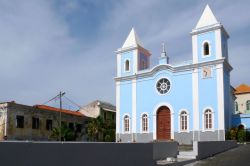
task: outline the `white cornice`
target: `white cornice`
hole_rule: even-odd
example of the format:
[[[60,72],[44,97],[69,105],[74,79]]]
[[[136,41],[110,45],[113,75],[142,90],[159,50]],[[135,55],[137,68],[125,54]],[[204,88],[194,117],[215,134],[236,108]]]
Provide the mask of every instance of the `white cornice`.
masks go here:
[[[231,72],[232,68],[229,63],[224,59],[226,58],[223,58],[221,59],[210,61],[200,63],[185,65],[176,67],[168,64],[163,64],[156,66],[150,70],[145,71],[140,73],[135,74],[135,75],[120,77],[116,77],[115,80],[117,81],[126,80],[130,80],[136,78],[143,78],[152,76],[156,73],[161,70],[167,70],[173,73],[181,72],[186,71],[190,71],[194,69],[200,68],[204,66],[214,65],[219,64],[225,64],[225,65]]]

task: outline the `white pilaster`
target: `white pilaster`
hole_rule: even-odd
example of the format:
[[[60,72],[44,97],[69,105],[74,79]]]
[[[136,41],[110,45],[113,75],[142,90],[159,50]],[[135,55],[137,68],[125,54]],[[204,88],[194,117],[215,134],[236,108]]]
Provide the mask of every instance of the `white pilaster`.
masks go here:
[[[224,113],[224,88],[223,77],[224,79],[223,74],[223,64],[218,64],[217,66],[216,64],[217,76],[217,96],[218,108],[217,113],[218,111],[218,128],[219,130],[223,130],[225,129],[224,118],[225,120]]]
[[[221,59],[222,57],[222,52],[221,37],[221,29],[217,29],[216,31],[215,29],[215,41],[216,47],[215,45],[216,49],[216,59]]]
[[[136,98],[136,79],[133,79],[132,82],[132,133],[136,133],[136,121],[137,117],[136,114],[136,103],[137,105],[136,101],[137,103]]]
[[[197,40],[197,35],[193,35],[192,38],[192,45],[193,59],[193,63],[198,63],[198,48],[197,43],[198,45]]]
[[[136,74],[138,70],[138,50],[137,49],[133,51],[133,71],[134,73],[132,74]]]
[[[116,131],[117,135],[119,133],[121,133],[120,130],[120,81],[117,81],[116,84]]]
[[[121,54],[117,54],[117,77],[120,77],[121,75]]]
[[[198,69],[194,69],[192,75],[192,86],[193,102],[193,131],[198,131],[198,133],[200,128],[199,126],[199,122],[200,124],[199,119],[199,93],[198,88],[199,90],[198,81]]]

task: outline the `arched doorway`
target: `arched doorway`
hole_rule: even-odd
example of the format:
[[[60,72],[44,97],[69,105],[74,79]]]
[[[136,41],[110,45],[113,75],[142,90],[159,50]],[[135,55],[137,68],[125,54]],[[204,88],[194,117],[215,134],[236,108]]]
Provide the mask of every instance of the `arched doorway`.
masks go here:
[[[157,112],[157,140],[170,140],[171,138],[171,116],[169,108],[165,106],[163,106],[159,108]]]

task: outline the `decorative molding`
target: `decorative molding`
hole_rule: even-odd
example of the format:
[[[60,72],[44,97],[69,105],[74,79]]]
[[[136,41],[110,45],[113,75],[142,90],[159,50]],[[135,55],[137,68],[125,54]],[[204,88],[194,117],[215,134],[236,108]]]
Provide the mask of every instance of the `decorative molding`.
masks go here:
[[[215,114],[214,116],[215,113],[211,106],[208,107],[205,107],[202,112],[202,132],[211,131],[213,131],[214,133],[215,129],[214,126],[215,126],[214,122],[215,124]],[[203,122],[205,122],[204,118],[205,114],[205,111],[209,109],[210,111],[211,109],[212,115],[212,129],[205,129],[205,123]]]
[[[181,133],[189,133],[190,131],[190,122],[189,124],[190,116],[189,111],[186,109],[181,109],[179,110],[178,119],[178,132]],[[181,130],[181,124],[180,121],[181,123],[180,119],[181,121],[180,115],[181,117],[181,112],[184,111],[188,114],[186,114],[187,116],[187,130]]]
[[[147,112],[143,112],[142,114],[141,112],[140,121],[140,132],[143,133],[149,133],[149,114]],[[148,130],[147,131],[143,131],[143,124],[142,117],[145,113],[147,116],[147,121],[148,119],[147,124],[147,128]]]
[[[144,78],[153,76],[153,75],[159,71],[163,70],[167,70],[173,73],[188,71],[191,71],[195,69],[201,68],[204,66],[206,66],[220,64],[224,63],[228,70],[232,70],[232,68],[230,64],[224,59],[226,58],[221,58],[223,59],[219,59],[210,61],[208,61],[200,63],[186,65],[180,66],[175,67],[168,64],[164,64],[158,65],[153,68],[150,70],[138,72],[139,73],[130,76],[118,77],[115,78],[116,81],[130,80],[136,78]]]

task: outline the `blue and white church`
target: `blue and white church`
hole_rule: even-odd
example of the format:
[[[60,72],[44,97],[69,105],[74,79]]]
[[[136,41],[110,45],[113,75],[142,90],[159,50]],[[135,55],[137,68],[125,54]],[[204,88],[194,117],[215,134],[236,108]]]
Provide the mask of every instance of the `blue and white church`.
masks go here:
[[[116,85],[116,104],[117,108],[116,123],[116,140],[120,142],[146,142],[168,140],[175,140],[182,144],[192,144],[193,141],[220,141],[225,140],[225,131],[231,127],[231,117],[233,110],[233,97],[230,82],[230,72],[232,69],[228,61],[228,48],[227,41],[229,36],[221,23],[217,21],[209,6],[207,5],[199,21],[191,33],[192,43],[192,60],[188,62],[184,62],[178,65],[170,64],[169,59],[164,47],[159,59],[159,64],[150,68],[150,60],[151,54],[141,43],[134,29],[133,28],[122,46],[116,51],[117,57],[117,75],[115,79]]]

